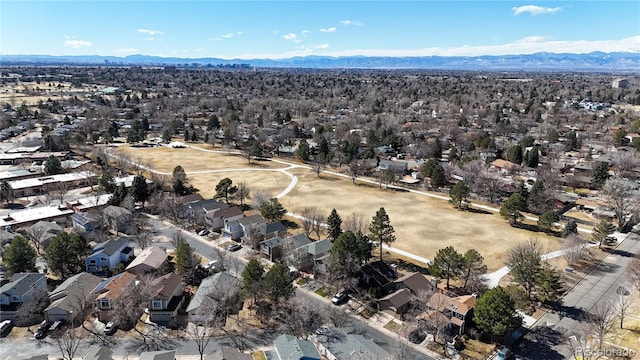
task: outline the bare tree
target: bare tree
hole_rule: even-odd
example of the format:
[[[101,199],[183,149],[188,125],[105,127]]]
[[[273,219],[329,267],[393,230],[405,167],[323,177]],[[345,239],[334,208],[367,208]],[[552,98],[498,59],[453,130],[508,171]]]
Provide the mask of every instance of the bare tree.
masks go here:
[[[585,322],[588,334],[597,340],[597,349],[601,351],[604,344],[605,336],[613,329],[615,318],[615,311],[613,306],[607,301],[598,302],[585,317]]]
[[[631,310],[635,306],[634,299],[631,295],[630,291],[623,286],[617,287],[615,298],[614,296],[613,304],[615,308],[616,313],[620,320],[620,329],[623,329],[623,323],[626,316]]]
[[[516,244],[508,251],[506,257],[506,264],[511,270],[511,274],[515,282],[523,287],[528,297],[531,298],[538,279],[538,275],[542,269],[541,257],[544,252],[540,243],[537,239],[531,238],[528,242]]]
[[[211,339],[212,334],[212,330],[210,326],[206,323],[199,325],[190,322],[187,326],[185,333],[186,337],[187,337],[195,342],[198,352],[200,356],[200,360],[203,360],[206,349]]]
[[[640,258],[637,254],[631,261],[627,267],[626,272],[629,279],[636,288],[636,289],[640,291]]]
[[[236,195],[240,201],[241,205],[244,205],[244,200],[249,198],[250,194],[250,190],[246,181],[242,181],[237,184],[237,188]]]
[[[309,237],[314,230],[317,220],[321,217],[319,214],[320,210],[316,207],[306,207],[301,210],[300,215],[302,217],[301,221],[303,226],[303,230],[305,234]]]
[[[344,220],[343,227],[344,231],[350,231],[356,234],[359,232],[364,234],[368,232],[369,226],[369,220],[363,216],[359,213],[353,213]]]
[[[588,258],[589,252],[587,247],[587,243],[580,235],[571,233],[565,240],[565,248],[564,257],[569,265],[573,265],[584,259]]]
[[[34,325],[42,319],[42,314],[49,303],[49,299],[46,287],[33,290],[30,295],[30,301],[26,301],[17,309],[15,317],[16,323],[20,326],[27,326]]]
[[[306,338],[310,335],[324,323],[324,319],[321,313],[317,309],[312,306],[307,305],[300,301],[294,298],[287,304],[280,306],[279,307],[280,312],[286,326],[287,332],[294,336],[301,338]]]
[[[37,251],[38,254],[41,255],[41,250],[43,243],[46,238],[47,228],[36,223],[33,225],[27,228],[25,232],[27,236],[32,242]]]
[[[640,161],[636,158],[633,152],[629,152],[619,151],[614,155],[613,160],[614,173],[617,177],[624,178],[628,178],[633,173],[634,169],[640,165]]]
[[[351,319],[349,314],[344,310],[340,308],[331,307],[326,317],[327,317],[331,324],[335,327],[340,328],[344,327],[348,325]]]
[[[632,212],[637,210],[640,206],[635,196],[633,196],[633,188],[625,181],[618,178],[614,178],[606,181],[600,192],[609,206],[614,209],[618,223],[618,229],[622,229],[626,224],[626,216]]]
[[[78,334],[79,329],[71,327],[65,330],[61,330],[57,334],[54,332],[51,337],[55,339],[64,359],[67,360],[73,360],[77,351],[83,340]]]
[[[357,160],[353,160],[349,165],[348,169],[348,173],[352,181],[352,184],[354,184],[356,179],[360,174],[360,169],[361,165],[359,164]]]
[[[252,201],[252,205],[254,209],[258,209],[259,210],[262,206],[262,204],[274,196],[272,196],[264,192],[259,191],[254,193]]]

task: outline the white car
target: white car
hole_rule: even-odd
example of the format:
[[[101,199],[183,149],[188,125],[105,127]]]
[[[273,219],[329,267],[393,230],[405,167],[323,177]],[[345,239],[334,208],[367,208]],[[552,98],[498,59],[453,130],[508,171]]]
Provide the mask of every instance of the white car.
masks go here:
[[[217,271],[221,266],[220,262],[217,260],[213,260],[208,262],[202,267],[206,270],[212,270]]]

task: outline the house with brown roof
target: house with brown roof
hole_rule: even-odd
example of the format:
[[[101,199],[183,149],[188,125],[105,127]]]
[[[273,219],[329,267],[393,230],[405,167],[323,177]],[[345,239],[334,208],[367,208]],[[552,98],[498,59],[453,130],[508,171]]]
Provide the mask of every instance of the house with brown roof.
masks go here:
[[[438,292],[432,295],[426,305],[430,310],[428,311],[436,311],[447,317],[452,327],[457,328],[459,334],[463,334],[466,326],[471,320],[473,316],[473,308],[476,302],[476,297],[472,295],[466,295],[453,298]],[[429,318],[428,314],[419,315],[419,318]]]
[[[244,214],[240,208],[236,206],[225,208],[219,210],[207,213],[204,215],[206,225],[213,229],[219,229],[223,227],[225,220],[231,221],[235,220],[239,220],[243,218]]]
[[[514,171],[518,164],[516,164],[507,160],[501,159],[497,159],[490,163],[490,169],[497,171],[503,174],[506,174],[511,172]]]
[[[175,273],[170,273],[152,280],[151,285],[153,295],[149,301],[149,321],[156,323],[171,323],[177,314],[184,300],[183,291],[182,277]]]
[[[127,272],[124,272],[104,280],[97,285],[91,292],[95,300],[95,307],[98,311],[98,318],[102,321],[108,321],[112,319],[111,311],[119,300],[127,295],[127,293],[135,284],[136,279],[135,275]]]
[[[411,291],[411,293],[417,296],[423,294],[432,292],[435,289],[431,282],[422,274],[418,272],[412,272],[414,273],[409,273],[395,280],[394,282],[396,290],[405,288]]]
[[[138,278],[146,274],[159,272],[168,262],[168,255],[164,249],[156,246],[152,246],[145,249],[127,266],[126,271],[136,275]]]
[[[405,288],[401,288],[377,300],[378,309],[381,311],[390,310],[399,315],[405,313],[408,308],[413,297],[414,297],[409,290]]]

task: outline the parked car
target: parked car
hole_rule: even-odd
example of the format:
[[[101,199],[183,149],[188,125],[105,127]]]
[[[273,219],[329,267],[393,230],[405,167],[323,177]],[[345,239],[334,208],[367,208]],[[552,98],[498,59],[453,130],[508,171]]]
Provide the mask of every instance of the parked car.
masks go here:
[[[227,246],[227,250],[232,252],[240,250],[243,247],[239,244],[231,244]]]
[[[113,322],[109,321],[105,326],[103,331],[105,335],[114,335],[117,330],[117,325]]]
[[[12,325],[13,324],[11,320],[5,320],[0,323],[0,336],[4,336],[6,335],[10,332]]]
[[[218,271],[222,270],[222,266],[219,260],[213,260],[208,262],[203,266],[203,268],[208,271]]]
[[[199,237],[200,236],[205,236],[209,234],[209,230],[205,229],[203,229],[198,232]]]
[[[335,294],[332,298],[332,303],[336,305],[339,305],[346,301],[348,298],[349,297],[347,291],[344,291],[344,290]]]
[[[52,322],[50,322],[45,319],[39,325],[39,326],[34,333],[34,338],[39,340],[45,338],[48,332],[52,325]]]

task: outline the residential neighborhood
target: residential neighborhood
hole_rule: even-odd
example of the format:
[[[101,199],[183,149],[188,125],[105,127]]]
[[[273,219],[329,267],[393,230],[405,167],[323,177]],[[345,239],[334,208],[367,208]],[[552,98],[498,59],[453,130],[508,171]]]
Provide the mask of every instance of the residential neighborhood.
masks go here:
[[[0,231],[2,262],[0,301],[0,357],[11,359],[333,359],[495,359],[507,353],[521,359],[563,359],[581,352],[614,352],[638,357],[640,290],[640,137],[639,78],[635,73],[622,78],[606,74],[508,73],[356,71],[343,74],[268,70],[96,66],[75,68],[1,67],[0,125],[13,131],[0,143]],[[320,102],[327,87],[335,94]]]

